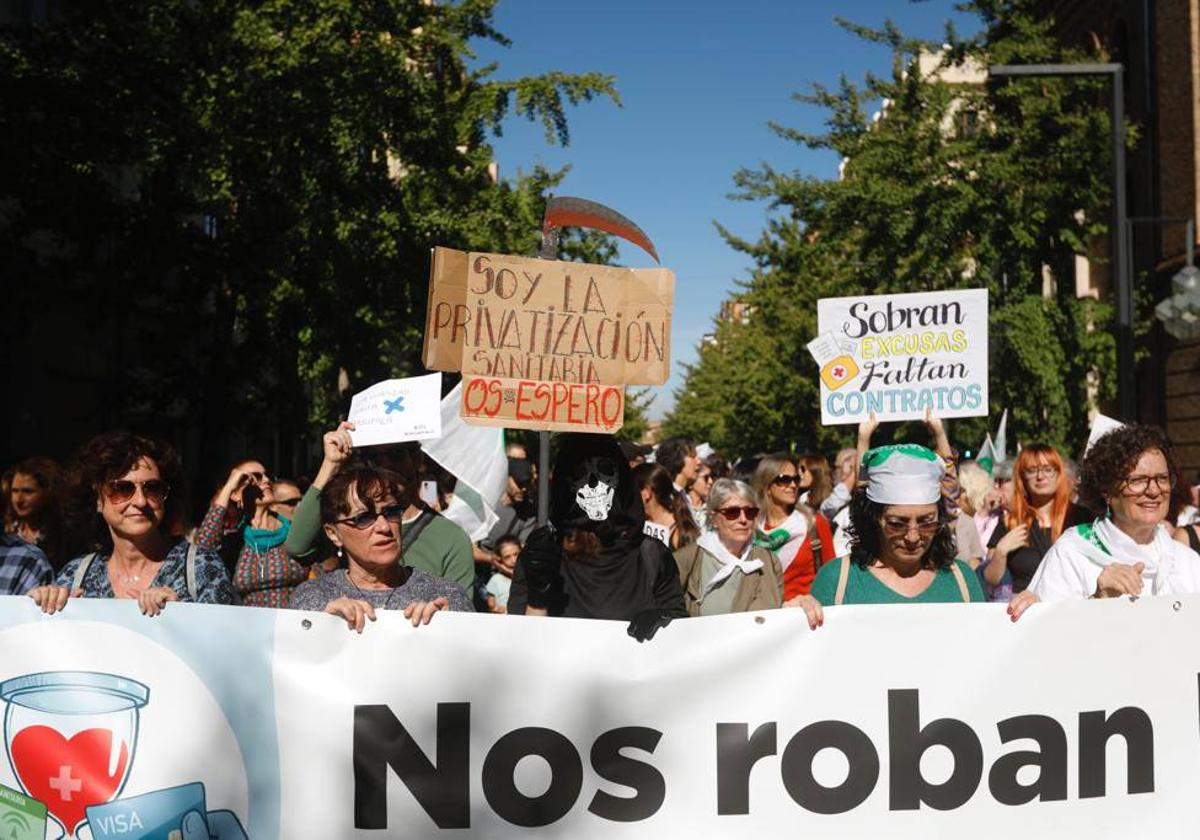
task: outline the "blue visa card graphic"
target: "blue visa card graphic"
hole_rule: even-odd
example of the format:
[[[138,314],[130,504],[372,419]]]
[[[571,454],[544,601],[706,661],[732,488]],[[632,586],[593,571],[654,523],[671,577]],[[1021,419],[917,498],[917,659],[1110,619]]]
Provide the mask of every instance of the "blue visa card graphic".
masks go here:
[[[191,783],[136,796],[117,800],[106,804],[91,806],[85,810],[94,840],[179,840],[183,817],[190,811],[196,811],[203,816],[207,813],[204,787],[202,783]]]

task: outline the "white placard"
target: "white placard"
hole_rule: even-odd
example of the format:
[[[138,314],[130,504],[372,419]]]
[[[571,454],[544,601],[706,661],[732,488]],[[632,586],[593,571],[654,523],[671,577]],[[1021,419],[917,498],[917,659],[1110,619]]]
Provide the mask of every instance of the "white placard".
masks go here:
[[[348,419],[356,425],[351,437],[354,447],[436,438],[441,435],[441,384],[442,374],[439,372],[422,376],[382,381],[353,396]]]
[[[986,289],[966,290],[821,299],[818,303],[818,335],[808,346],[820,370],[821,413],[823,425],[858,424],[874,412],[880,422],[924,418],[927,408],[940,418],[988,415],[988,299]]]

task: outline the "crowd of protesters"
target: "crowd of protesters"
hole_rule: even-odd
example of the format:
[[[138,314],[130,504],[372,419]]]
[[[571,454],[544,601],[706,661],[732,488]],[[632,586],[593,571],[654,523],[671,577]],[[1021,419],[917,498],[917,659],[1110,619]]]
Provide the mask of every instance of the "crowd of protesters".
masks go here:
[[[4,527],[0,540],[0,594],[28,595],[48,614],[66,608],[72,598],[128,598],[152,617],[173,601],[316,610],[338,615],[359,633],[380,609],[401,611],[417,626],[442,609],[628,621],[630,634],[644,641],[674,619],[777,608],[801,608],[813,629],[823,624],[825,608],[854,604],[1005,601],[1013,621],[1038,600],[1200,593],[1200,513],[1182,481],[1172,442],[1155,426],[1125,425],[1095,439],[1077,467],[1065,453],[1036,442],[1021,447],[1013,462],[959,459],[937,417],[925,418],[932,448],[913,444],[873,447],[874,419],[859,426],[857,444],[828,459],[820,453],[765,453],[732,462],[683,438],[666,439],[656,449],[602,435],[562,434],[551,473],[548,522],[538,525],[535,466],[519,444],[508,447],[508,483],[489,534],[473,541],[450,515],[456,481],[412,443],[354,449],[347,422],[324,435],[322,463],[311,480],[279,478],[249,453],[224,472],[198,522],[188,522],[182,499],[182,466],[171,445],[127,432],[103,433],[84,445],[69,468],[43,457],[27,457],[3,475]]]

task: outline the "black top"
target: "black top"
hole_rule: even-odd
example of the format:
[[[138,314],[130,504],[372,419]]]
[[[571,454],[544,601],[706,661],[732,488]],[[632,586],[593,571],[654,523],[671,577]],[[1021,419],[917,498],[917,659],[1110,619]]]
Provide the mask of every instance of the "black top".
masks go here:
[[[1052,545],[1051,532],[1035,523],[1029,530],[1027,546],[1018,548],[1008,555],[1007,566],[1012,578],[1014,594],[1024,591],[1028,587],[1044,556]],[[1063,531],[1080,524],[1090,522],[1093,518],[1087,510],[1074,504],[1069,504],[1064,520]],[[1007,517],[1002,516],[996,526],[988,542],[988,549],[994,548],[1002,537],[1008,532]]]
[[[639,612],[649,609],[662,609],[673,617],[687,617],[679,581],[677,565],[670,550],[659,541],[639,534],[636,542],[621,541],[602,550],[600,556],[591,561],[563,559],[560,569],[561,583],[551,597],[547,612],[553,616],[629,621]],[[524,614],[526,610],[525,554],[523,553],[516,566],[507,608],[509,614]]]

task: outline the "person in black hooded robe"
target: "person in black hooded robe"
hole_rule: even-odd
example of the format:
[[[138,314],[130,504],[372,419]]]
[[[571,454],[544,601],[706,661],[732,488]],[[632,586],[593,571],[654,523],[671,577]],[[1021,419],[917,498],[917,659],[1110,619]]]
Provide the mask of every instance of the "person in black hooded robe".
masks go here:
[[[563,435],[551,478],[550,523],[532,532],[517,562],[508,607],[509,614],[541,615],[630,621],[629,634],[644,642],[673,619],[687,616],[674,557],[663,543],[643,535],[645,515],[640,494],[632,479],[628,464],[614,438],[607,435],[570,433]]]

